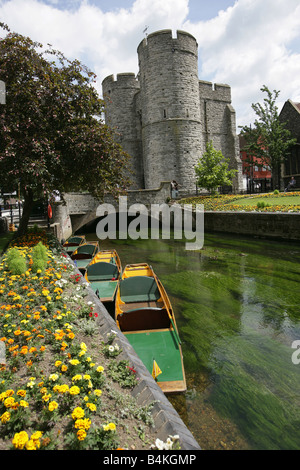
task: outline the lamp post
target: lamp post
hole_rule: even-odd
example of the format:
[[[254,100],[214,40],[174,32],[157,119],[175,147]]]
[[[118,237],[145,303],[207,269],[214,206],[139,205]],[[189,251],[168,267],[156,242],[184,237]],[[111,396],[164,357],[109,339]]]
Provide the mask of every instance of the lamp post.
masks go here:
[[[0,80],[0,104],[4,104],[5,106],[6,102],[6,89],[5,82],[4,82]]]

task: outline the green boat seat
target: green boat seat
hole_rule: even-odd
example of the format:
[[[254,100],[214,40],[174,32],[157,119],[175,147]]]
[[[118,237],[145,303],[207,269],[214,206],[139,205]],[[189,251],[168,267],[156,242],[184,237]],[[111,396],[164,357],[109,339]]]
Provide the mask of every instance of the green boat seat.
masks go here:
[[[80,245],[77,250],[77,254],[82,255],[87,255],[91,256],[93,255],[95,250],[95,246],[93,245]]]
[[[140,309],[133,309],[118,316],[119,325],[122,332],[130,331],[153,330],[169,328],[170,326],[170,320],[166,309],[154,308],[144,308]]]
[[[118,275],[118,269],[116,265],[111,263],[103,262],[98,262],[89,266],[87,270],[87,276],[89,281],[111,280],[113,278],[117,279]]]
[[[67,241],[67,242],[69,245],[74,244],[74,245],[79,244],[82,240],[82,238],[80,237],[72,237],[68,240]]]
[[[157,301],[160,297],[160,293],[154,278],[146,276],[135,276],[122,280],[120,283],[120,296],[122,301],[126,303],[135,302],[140,302]]]

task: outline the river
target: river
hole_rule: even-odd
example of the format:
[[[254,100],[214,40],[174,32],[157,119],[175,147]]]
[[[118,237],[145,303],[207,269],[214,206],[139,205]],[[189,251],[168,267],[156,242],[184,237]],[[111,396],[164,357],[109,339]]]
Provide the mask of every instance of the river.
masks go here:
[[[249,449],[300,449],[300,367],[298,350],[292,348],[293,342],[298,340],[300,353],[300,248],[297,244],[225,235],[206,234],[203,249],[199,251],[187,251],[182,240],[107,240],[99,242],[103,249],[116,248],[124,266],[130,263],[148,262],[152,266],[164,285],[172,303],[182,343],[188,390],[185,394],[168,397],[172,404],[203,450],[232,449],[238,450]],[[88,239],[97,240],[96,233],[86,233]]]

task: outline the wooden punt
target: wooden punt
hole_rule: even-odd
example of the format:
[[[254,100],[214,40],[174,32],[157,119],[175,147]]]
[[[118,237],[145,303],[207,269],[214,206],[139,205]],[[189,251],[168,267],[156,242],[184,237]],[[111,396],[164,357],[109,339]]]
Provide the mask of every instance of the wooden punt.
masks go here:
[[[124,269],[117,291],[115,303],[115,318],[117,325],[126,337],[148,370],[152,375],[164,393],[177,393],[186,391],[186,383],[181,344],[171,303],[163,286],[151,267],[145,263],[128,265]]]
[[[87,267],[85,274],[85,278],[91,285],[91,287],[103,303],[114,301],[116,292],[121,274],[122,268],[119,256],[116,250],[99,250]]]
[[[78,247],[86,242],[85,235],[81,236],[77,235],[79,236],[73,236],[68,239],[63,245],[63,246],[65,250],[69,255],[73,254],[73,253]]]
[[[71,256],[71,259],[75,261],[78,268],[82,273],[84,273],[88,264],[90,263],[93,258],[97,253],[99,250],[99,246],[98,241],[94,242],[87,242],[81,245],[75,250]]]

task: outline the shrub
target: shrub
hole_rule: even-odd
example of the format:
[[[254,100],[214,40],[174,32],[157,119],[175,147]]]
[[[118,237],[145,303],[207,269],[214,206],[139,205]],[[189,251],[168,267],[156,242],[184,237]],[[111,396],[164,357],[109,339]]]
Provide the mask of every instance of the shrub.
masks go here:
[[[269,204],[264,201],[259,201],[257,204],[257,208],[259,209],[263,209],[270,206],[270,204]]]
[[[13,274],[18,275],[24,274],[25,273],[27,269],[26,260],[22,253],[16,248],[12,248],[8,250],[6,258],[7,267],[9,271]]]
[[[39,270],[44,271],[47,265],[48,259],[48,255],[47,248],[41,243],[43,242],[40,242],[33,248],[32,253],[32,261],[33,259],[32,270],[33,272],[37,272]]]

